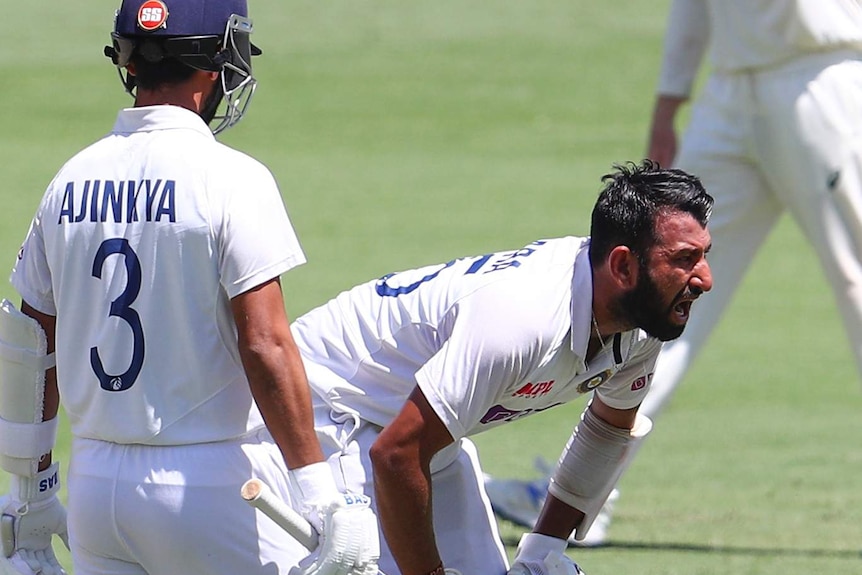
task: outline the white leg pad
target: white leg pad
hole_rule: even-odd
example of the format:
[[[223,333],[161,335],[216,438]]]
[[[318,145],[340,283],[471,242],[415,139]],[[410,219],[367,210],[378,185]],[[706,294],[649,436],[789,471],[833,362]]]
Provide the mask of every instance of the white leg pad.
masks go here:
[[[0,468],[17,475],[34,478],[38,470],[39,459],[53,448],[56,437],[56,419],[43,423],[43,407],[46,370],[54,366],[54,354],[47,354],[47,337],[37,321],[16,309],[12,303],[5,299],[0,302]]]

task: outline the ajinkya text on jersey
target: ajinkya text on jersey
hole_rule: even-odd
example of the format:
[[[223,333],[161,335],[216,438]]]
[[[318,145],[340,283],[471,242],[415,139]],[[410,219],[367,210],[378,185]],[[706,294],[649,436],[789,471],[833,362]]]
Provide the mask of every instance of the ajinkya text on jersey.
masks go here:
[[[166,221],[176,223],[175,180],[146,179],[138,181],[87,180],[76,186],[75,182],[67,182],[57,225],[64,223],[77,223],[85,221],[96,223],[110,221],[117,223],[131,223],[140,221],[153,222]]]

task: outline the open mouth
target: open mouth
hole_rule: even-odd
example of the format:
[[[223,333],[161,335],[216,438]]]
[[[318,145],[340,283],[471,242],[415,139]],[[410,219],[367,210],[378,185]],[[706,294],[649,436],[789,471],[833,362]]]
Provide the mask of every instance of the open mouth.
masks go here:
[[[685,324],[689,318],[693,300],[683,300],[676,304],[672,309],[672,315],[678,324]]]

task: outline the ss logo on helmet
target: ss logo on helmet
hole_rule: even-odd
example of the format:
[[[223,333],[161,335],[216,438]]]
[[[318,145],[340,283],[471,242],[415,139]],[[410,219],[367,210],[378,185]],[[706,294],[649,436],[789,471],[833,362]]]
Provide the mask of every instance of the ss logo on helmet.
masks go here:
[[[160,0],[147,0],[139,7],[137,19],[138,26],[145,31],[153,31],[166,26],[166,22],[168,15],[168,10],[166,5]]]

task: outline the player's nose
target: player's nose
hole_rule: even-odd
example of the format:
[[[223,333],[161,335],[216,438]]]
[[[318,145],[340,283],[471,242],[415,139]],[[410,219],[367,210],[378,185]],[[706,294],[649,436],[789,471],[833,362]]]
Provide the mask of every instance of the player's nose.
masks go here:
[[[712,290],[713,280],[711,269],[706,259],[702,258],[695,267],[689,283],[693,291],[706,292]]]

